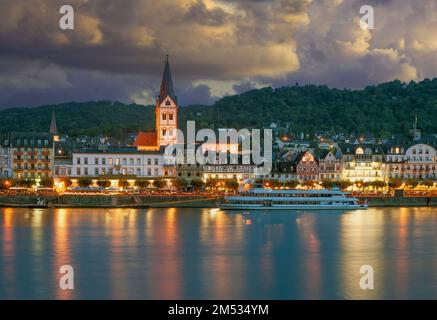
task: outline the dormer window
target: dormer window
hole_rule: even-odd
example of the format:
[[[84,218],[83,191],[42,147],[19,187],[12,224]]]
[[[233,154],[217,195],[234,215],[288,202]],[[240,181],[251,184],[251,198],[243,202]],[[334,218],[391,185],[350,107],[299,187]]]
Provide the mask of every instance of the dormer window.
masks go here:
[[[165,103],[166,106],[170,106],[171,104],[171,102],[168,98]]]

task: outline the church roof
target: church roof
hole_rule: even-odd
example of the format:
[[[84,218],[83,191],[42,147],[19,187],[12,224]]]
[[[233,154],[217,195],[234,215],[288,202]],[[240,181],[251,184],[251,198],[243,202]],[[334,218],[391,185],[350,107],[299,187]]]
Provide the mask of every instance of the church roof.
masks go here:
[[[171,72],[168,56],[167,54],[166,58],[165,63],[162,80],[161,84],[160,93],[158,99],[160,105],[168,96],[171,97],[175,103],[177,99],[175,95],[174,90]]]
[[[155,132],[139,132],[133,144],[134,147],[146,147],[157,146],[157,133]]]

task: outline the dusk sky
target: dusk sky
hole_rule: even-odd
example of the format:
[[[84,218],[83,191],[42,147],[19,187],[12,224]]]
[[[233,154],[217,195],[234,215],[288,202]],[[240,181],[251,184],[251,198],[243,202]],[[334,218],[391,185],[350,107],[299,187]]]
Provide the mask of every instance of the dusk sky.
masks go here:
[[[165,53],[169,53],[177,95],[181,105],[197,103],[210,104],[222,96],[246,91],[252,88],[312,83],[341,88],[359,88],[396,79],[407,81],[437,77],[437,0],[211,0],[31,0],[0,0],[0,108],[20,106],[32,106],[73,101],[103,100],[117,100],[128,103],[153,104],[159,87]],[[62,4],[71,4],[75,10],[75,30],[64,31],[59,28],[59,9]],[[361,30],[359,23],[359,7],[364,4],[373,5],[375,13],[375,30]]]

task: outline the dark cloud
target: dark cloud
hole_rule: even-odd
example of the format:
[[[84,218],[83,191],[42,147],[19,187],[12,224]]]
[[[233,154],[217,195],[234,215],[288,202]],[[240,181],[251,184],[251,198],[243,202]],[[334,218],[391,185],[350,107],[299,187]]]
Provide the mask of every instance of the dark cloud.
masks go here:
[[[437,75],[437,36],[429,31],[437,28],[437,0],[414,1],[352,0],[148,0],[74,0],[68,1],[76,10],[76,30],[64,32],[58,28],[60,2],[56,0],[0,0],[0,107],[103,99],[119,100],[129,102],[153,103],[159,84],[164,54],[169,51],[179,97],[182,104],[199,103],[211,103],[222,95],[238,93],[265,85],[277,86],[298,83],[319,83],[339,87],[360,87],[397,78],[407,82]],[[375,30],[361,30],[359,26],[359,7],[364,3],[375,7]]]

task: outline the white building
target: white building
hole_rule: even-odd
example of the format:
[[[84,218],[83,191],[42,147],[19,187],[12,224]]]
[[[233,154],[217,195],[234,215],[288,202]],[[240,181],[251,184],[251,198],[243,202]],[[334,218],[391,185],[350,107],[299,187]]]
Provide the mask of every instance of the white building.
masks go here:
[[[162,153],[158,151],[141,151],[134,147],[106,147],[108,148],[86,149],[73,153],[72,176],[77,177],[117,176],[119,175],[141,177],[148,177],[153,178],[165,176],[172,176],[176,174],[172,168],[166,169],[163,162],[164,157]]]
[[[433,145],[421,142],[408,145],[400,143],[393,143],[388,149],[386,158],[387,166],[387,174],[388,178],[397,179],[397,178],[406,179],[430,179],[434,180],[437,179],[437,150]]]

